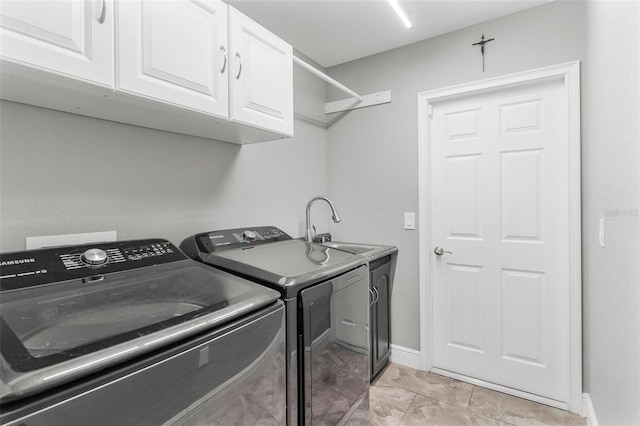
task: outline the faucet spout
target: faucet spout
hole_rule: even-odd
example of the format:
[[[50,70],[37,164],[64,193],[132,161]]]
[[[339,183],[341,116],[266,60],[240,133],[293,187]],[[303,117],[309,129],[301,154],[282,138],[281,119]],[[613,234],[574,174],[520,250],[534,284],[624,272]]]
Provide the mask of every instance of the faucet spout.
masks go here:
[[[308,242],[313,242],[313,234],[311,230],[310,214],[311,206],[317,201],[322,200],[328,203],[331,209],[332,213],[332,220],[336,223],[340,222],[341,220],[333,203],[328,197],[322,196],[316,196],[309,201],[306,208],[306,229],[305,240]]]

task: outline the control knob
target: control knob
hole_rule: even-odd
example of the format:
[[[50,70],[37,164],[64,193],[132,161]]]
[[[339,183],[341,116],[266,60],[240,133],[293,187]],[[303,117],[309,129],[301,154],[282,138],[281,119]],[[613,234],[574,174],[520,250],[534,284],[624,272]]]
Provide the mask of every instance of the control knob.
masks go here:
[[[249,230],[245,230],[242,235],[244,239],[248,241],[254,240],[258,237],[257,236],[256,232]]]
[[[85,263],[91,265],[99,265],[103,264],[107,261],[108,257],[105,251],[100,249],[94,248],[95,249],[90,249],[84,252],[81,256],[81,260]]]

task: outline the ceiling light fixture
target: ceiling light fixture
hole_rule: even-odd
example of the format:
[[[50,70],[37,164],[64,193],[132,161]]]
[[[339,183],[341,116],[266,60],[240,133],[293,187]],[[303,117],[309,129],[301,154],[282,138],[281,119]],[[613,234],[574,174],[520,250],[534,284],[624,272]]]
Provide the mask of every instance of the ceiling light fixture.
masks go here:
[[[388,0],[392,7],[403,23],[406,27],[408,29],[412,28],[412,25],[408,18],[404,12],[399,5],[397,0]]]

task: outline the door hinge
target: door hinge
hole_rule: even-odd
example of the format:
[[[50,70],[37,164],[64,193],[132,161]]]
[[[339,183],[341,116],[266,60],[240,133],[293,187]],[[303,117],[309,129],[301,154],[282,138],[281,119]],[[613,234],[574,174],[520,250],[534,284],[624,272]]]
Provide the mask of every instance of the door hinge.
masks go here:
[[[427,107],[427,112],[429,117],[431,117],[433,114],[433,108],[432,104],[428,104]]]

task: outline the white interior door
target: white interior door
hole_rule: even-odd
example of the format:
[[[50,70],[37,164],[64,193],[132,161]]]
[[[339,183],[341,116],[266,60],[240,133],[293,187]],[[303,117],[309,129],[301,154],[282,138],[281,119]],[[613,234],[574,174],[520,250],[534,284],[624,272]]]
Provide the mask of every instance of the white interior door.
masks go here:
[[[433,368],[442,370],[566,403],[569,397],[570,321],[570,284],[569,161],[567,92],[561,78],[471,94],[433,103],[429,129],[430,150],[431,242],[452,253],[432,254]]]

